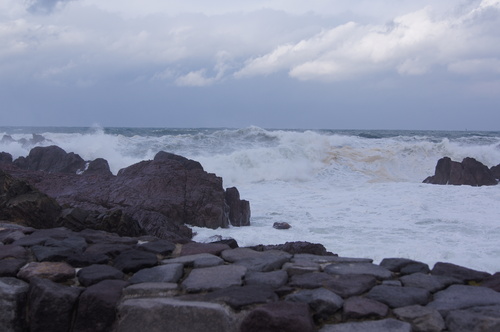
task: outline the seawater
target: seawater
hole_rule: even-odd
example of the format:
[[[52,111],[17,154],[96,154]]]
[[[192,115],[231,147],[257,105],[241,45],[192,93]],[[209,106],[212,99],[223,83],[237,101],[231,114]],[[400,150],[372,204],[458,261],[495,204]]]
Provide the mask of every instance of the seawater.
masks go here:
[[[178,154],[201,162],[205,170],[222,177],[225,187],[237,186],[242,198],[250,201],[252,214],[250,227],[236,227],[212,230],[193,226],[196,241],[209,241],[215,237],[233,237],[242,246],[261,244],[276,244],[291,241],[306,241],[323,244],[329,250],[342,256],[374,258],[375,263],[386,257],[401,257],[419,260],[432,266],[435,262],[444,261],[490,272],[500,271],[500,185],[484,187],[430,185],[421,183],[428,176],[433,174],[437,159],[446,156],[458,161],[466,157],[473,157],[489,167],[500,163],[500,132],[340,130],[274,130],[251,127],[238,129],[188,128],[177,129],[159,128],[104,128],[95,126],[88,128],[59,128],[0,127],[0,136],[9,135],[16,140],[26,142],[0,142],[0,151],[10,152],[14,158],[27,155],[33,146],[30,142],[33,133],[43,135],[47,140],[36,144],[44,146],[54,144],[87,160],[101,157],[107,159],[113,172],[142,160],[152,159],[157,152],[162,150]],[[293,226],[288,230],[272,229],[273,222],[287,222]]]

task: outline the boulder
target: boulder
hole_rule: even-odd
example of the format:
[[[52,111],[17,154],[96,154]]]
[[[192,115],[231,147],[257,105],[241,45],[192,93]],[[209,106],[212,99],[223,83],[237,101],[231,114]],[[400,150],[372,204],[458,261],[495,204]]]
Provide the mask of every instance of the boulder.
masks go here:
[[[271,245],[260,245],[252,247],[255,250],[260,251],[275,250],[279,250],[287,252],[294,255],[299,254],[306,254],[317,255],[321,257],[329,255],[336,256],[336,255],[332,253],[327,251],[323,245],[319,243],[314,243],[303,241],[294,241],[292,242],[287,242],[283,244]]]
[[[87,176],[88,175],[95,175],[97,174],[103,176],[111,176],[113,175],[111,171],[108,163],[106,159],[100,158],[98,158],[94,160],[87,163],[86,167],[82,174]]]
[[[450,332],[495,332],[500,331],[500,305],[494,306],[482,306],[459,310],[451,311],[446,317],[446,322]]]
[[[78,281],[79,281],[81,285],[87,287],[102,281],[105,280],[114,279],[123,280],[124,276],[123,272],[111,266],[107,265],[98,264],[94,264],[83,268],[77,272]]]
[[[441,275],[432,275],[421,273],[414,273],[414,274],[402,276],[400,280],[404,286],[409,287],[413,287],[422,288],[432,293],[442,290],[449,286],[453,284],[459,284],[463,282],[458,279],[452,277]]]
[[[12,155],[6,152],[0,152],[0,163],[4,163],[9,164],[13,162],[13,160]]]
[[[273,228],[281,230],[290,229],[292,227],[289,223],[285,222],[277,222],[273,223]]]
[[[365,319],[372,318],[379,319],[387,316],[389,312],[388,306],[380,302],[364,297],[355,296],[349,298],[345,300],[343,307],[343,315],[345,319]]]
[[[352,275],[346,274],[348,275],[334,275],[332,280],[327,281],[322,285],[326,288],[329,289],[337,294],[342,297],[345,298],[362,294],[366,292],[376,285],[377,281],[375,276],[370,275],[358,274]]]
[[[51,280],[55,282],[63,282],[69,279],[74,278],[76,273],[73,267],[64,262],[31,262],[21,268],[17,275],[18,278],[28,281],[34,278],[42,278]]]
[[[431,294],[426,290],[421,288],[409,287],[400,287],[383,285],[379,285],[374,287],[368,292],[366,296],[371,299],[381,302],[387,305],[392,308],[396,308],[408,306],[416,304],[424,305],[428,303],[431,299]]]
[[[359,332],[363,331],[378,332],[412,332],[412,328],[409,323],[403,322],[390,318],[376,321],[357,322],[353,322],[331,325],[326,325],[318,331],[320,332]]]
[[[496,306],[500,305],[500,293],[486,287],[459,285],[452,285],[446,289],[436,293],[435,292],[433,301],[428,304],[427,307],[435,309],[439,311],[444,317],[449,311],[465,309],[476,306],[489,306],[491,305]]]
[[[191,293],[216,290],[233,286],[238,286],[242,285],[244,277],[247,271],[246,267],[235,265],[223,265],[204,268],[199,268],[193,269],[186,279],[182,283],[182,287],[186,292]]]
[[[140,270],[133,275],[128,281],[132,284],[150,282],[175,283],[179,281],[183,274],[183,265],[178,263],[176,264],[169,264]]]
[[[126,273],[132,272],[136,272],[142,269],[152,267],[158,264],[157,256],[153,253],[139,250],[130,250],[120,253],[114,260],[114,267]]]
[[[26,311],[27,295],[29,287],[29,284],[21,280],[14,278],[7,277],[5,278],[0,278],[0,326],[2,327],[2,331],[10,332],[26,331],[26,322],[25,317]]]
[[[232,226],[250,226],[250,203],[245,200],[241,200],[239,192],[236,187],[226,188],[225,196],[225,200],[229,207],[229,220]]]
[[[166,259],[162,261],[162,264],[175,264],[179,263],[184,265],[182,266],[190,267],[199,268],[223,265],[225,261],[221,258],[212,254],[206,253],[202,253],[198,254],[176,257],[177,258]]]
[[[336,294],[324,288],[316,288],[318,289],[306,290],[302,290],[295,293],[289,295],[285,297],[285,301],[298,302],[307,303],[311,309],[314,313],[315,320],[320,321],[326,320],[336,312],[343,306],[344,302],[342,298]]]
[[[481,186],[486,185],[495,185],[498,183],[492,171],[486,166],[473,158],[464,158],[462,162],[452,161],[449,157],[445,157],[438,160],[435,170],[435,174],[427,178],[423,181],[424,183],[441,184]]]
[[[375,277],[381,280],[388,279],[392,277],[392,272],[384,267],[370,263],[341,263],[337,264],[331,264],[325,267],[324,270],[327,273],[334,275],[342,275],[359,274],[370,275]]]
[[[268,286],[276,289],[282,287],[287,283],[288,279],[288,275],[285,271],[281,270],[266,272],[262,272],[248,271],[245,277],[245,285],[257,285]]]
[[[437,275],[451,277],[460,280],[464,282],[473,281],[479,282],[486,278],[490,277],[492,275],[486,272],[479,271],[464,267],[450,263],[441,262],[437,262],[434,266],[431,272],[432,275]]]
[[[22,169],[31,170],[42,171],[50,173],[75,173],[85,167],[85,161],[78,155],[72,152],[68,153],[61,148],[53,145],[46,147],[36,147],[31,149],[27,157],[21,157],[15,160],[13,163]]]
[[[411,324],[414,332],[440,332],[446,328],[443,318],[438,311],[430,308],[417,305],[409,306],[395,309],[393,312],[397,318],[403,321],[407,322]]]

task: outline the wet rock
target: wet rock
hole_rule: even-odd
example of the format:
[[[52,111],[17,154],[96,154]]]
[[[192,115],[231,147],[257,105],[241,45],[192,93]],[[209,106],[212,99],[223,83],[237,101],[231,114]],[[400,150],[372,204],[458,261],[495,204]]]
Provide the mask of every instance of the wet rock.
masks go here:
[[[131,284],[151,282],[176,283],[182,277],[184,268],[183,264],[176,263],[178,264],[170,264],[143,269],[135,273],[129,280]]]
[[[413,305],[405,307],[398,308],[393,311],[397,318],[403,321],[407,322],[411,324],[414,332],[440,332],[446,328],[445,323],[442,317],[437,310],[436,310],[418,305]]]
[[[2,163],[9,164],[13,162],[13,160],[12,155],[6,152],[0,152],[0,163]],[[4,138],[7,136],[5,134],[0,142],[4,142]]]
[[[78,298],[83,289],[79,288],[64,286],[46,279],[33,278],[30,282],[28,297],[28,319],[30,326],[30,331],[38,331],[43,332],[47,331],[62,332],[69,331],[71,327],[73,312],[75,310]]]
[[[40,171],[44,171],[50,173],[70,173],[74,174],[79,170],[84,170],[85,162],[80,156],[71,152],[69,154],[61,148],[53,145],[46,147],[36,147],[31,149],[27,157],[21,157],[15,160],[14,164],[23,169]]]
[[[294,241],[292,242],[287,242],[283,244],[271,245],[261,245],[253,247],[254,249],[259,251],[276,250],[284,251],[291,254],[297,255],[301,254],[305,254],[321,256],[338,256],[328,251],[323,245],[319,243],[314,243],[303,241]]]
[[[382,318],[387,316],[389,312],[388,306],[380,302],[364,297],[355,296],[349,298],[344,301],[343,310],[343,315],[345,319],[364,319],[373,318],[377,319]]]
[[[123,252],[128,251],[131,249],[130,245],[125,244],[105,243],[97,243],[91,245],[85,250],[85,254],[100,255],[105,255],[111,258],[115,258]]]
[[[34,278],[41,278],[48,279],[55,282],[63,282],[67,280],[75,277],[75,269],[66,263],[64,262],[31,262],[20,269],[17,275],[17,277],[24,280],[29,281]]]
[[[482,306],[459,310],[451,311],[446,317],[446,323],[450,332],[495,332],[500,331],[500,305],[494,306]]]
[[[281,270],[266,272],[262,272],[248,271],[245,277],[245,284],[250,285],[257,285],[268,286],[276,289],[281,287],[286,284],[288,279],[288,275],[285,271]]]
[[[373,287],[367,294],[367,297],[383,303],[387,305],[392,308],[398,308],[412,305],[417,304],[424,305],[428,303],[431,299],[431,294],[426,290],[421,288],[409,287],[398,287],[390,286],[381,285]]]
[[[96,332],[100,331],[104,332],[113,330],[115,325],[116,315],[116,308],[122,292],[122,289],[128,285],[127,281],[117,280],[104,280],[87,288],[81,293],[78,305],[73,331],[76,332]]]
[[[500,305],[500,293],[494,291],[494,290],[484,287],[459,285],[453,285],[444,290],[434,294],[434,300],[426,306],[438,310],[442,315],[446,315],[450,311],[463,309],[478,306]]]
[[[111,176],[113,175],[111,171],[108,163],[106,159],[101,158],[97,158],[97,159],[90,161],[86,166],[85,170],[83,171],[83,175],[93,175],[97,174],[103,176]]]
[[[403,322],[390,318],[382,320],[375,321],[357,322],[345,323],[333,325],[326,325],[318,331],[322,332],[359,332],[363,331],[378,332],[413,332],[410,323]]]
[[[118,314],[119,318],[117,330],[123,332],[150,331],[167,331],[190,332],[232,332],[238,330],[238,316],[222,305],[215,303],[211,303],[191,301],[181,301],[170,298],[153,298],[149,299],[130,299],[123,302],[118,309]],[[148,316],[147,320],[142,318]]]
[[[78,253],[71,255],[67,258],[66,262],[71,265],[75,267],[83,267],[96,264],[107,264],[109,261],[111,259],[107,256],[103,254],[95,253]]]
[[[311,332],[315,330],[314,325],[309,313],[309,307],[306,303],[284,302],[276,302],[257,307],[248,314],[242,322],[240,330],[242,332],[262,332],[260,331],[277,332],[283,331],[292,332]]]
[[[124,278],[123,272],[111,266],[107,265],[96,264],[85,267],[78,271],[77,276],[80,284],[86,287],[93,285],[104,280],[112,279],[116,279],[120,280]]]
[[[435,170],[435,174],[427,178],[422,182],[427,183],[435,184],[468,185],[475,186],[490,185],[496,185],[497,181],[493,173],[484,165],[480,162],[472,158],[467,157],[461,162],[452,161],[449,157],[445,157],[438,160]]]
[[[229,220],[232,226],[250,226],[250,203],[245,200],[241,200],[239,192],[236,187],[226,188],[225,195],[225,200],[229,207]]]
[[[324,270],[327,273],[334,275],[346,275],[357,274],[370,275],[375,277],[381,280],[388,279],[392,277],[392,272],[389,270],[381,266],[369,263],[340,263],[338,264],[332,264],[325,267]]]
[[[125,251],[118,255],[114,260],[114,267],[126,273],[132,272],[136,272],[142,269],[152,267],[158,264],[158,260],[156,255],[152,253],[139,250],[128,250],[130,251]]]
[[[342,307],[344,302],[342,298],[336,294],[324,288],[319,288],[311,290],[302,290],[284,297],[286,301],[307,303],[314,313],[315,320],[320,321],[326,320],[336,312]]]
[[[498,180],[500,180],[500,164],[497,165],[492,167],[491,166],[490,170],[494,177]]]
[[[248,270],[245,267],[236,265],[222,265],[213,267],[193,269],[186,279],[182,283],[182,288],[191,293],[213,290],[242,285],[242,279]]]
[[[37,261],[41,262],[46,261],[56,262],[67,261],[69,256],[71,256],[77,253],[76,251],[69,248],[61,247],[34,246],[31,249]]]
[[[439,275],[446,276],[454,278],[461,280],[465,282],[470,281],[474,281],[479,282],[488,277],[491,276],[489,273],[475,270],[464,267],[457,265],[451,263],[437,262],[434,266],[431,272],[432,275]]]
[[[4,332],[11,332],[26,331],[25,311],[26,312],[27,295],[29,287],[29,284],[21,280],[14,278],[7,277],[3,278],[0,278],[0,323]]]
[[[410,275],[402,276],[400,279],[404,286],[411,287],[416,287],[425,289],[428,291],[433,293],[442,290],[447,287],[453,284],[459,284],[463,282],[458,279],[452,277],[437,275],[431,275],[420,273],[416,273]]]

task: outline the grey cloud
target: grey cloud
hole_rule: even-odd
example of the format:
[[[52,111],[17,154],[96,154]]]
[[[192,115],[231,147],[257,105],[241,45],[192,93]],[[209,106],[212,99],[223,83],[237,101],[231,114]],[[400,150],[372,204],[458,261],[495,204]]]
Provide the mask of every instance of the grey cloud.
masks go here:
[[[28,9],[27,7],[28,12],[35,14],[49,14],[54,11],[54,10],[58,4],[63,4],[74,0],[32,0],[29,4]]]

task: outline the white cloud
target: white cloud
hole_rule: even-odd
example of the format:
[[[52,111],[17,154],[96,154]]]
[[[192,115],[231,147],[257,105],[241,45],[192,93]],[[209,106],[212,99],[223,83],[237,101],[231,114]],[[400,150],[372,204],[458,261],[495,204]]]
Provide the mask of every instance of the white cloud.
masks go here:
[[[454,62],[448,66],[448,70],[455,73],[465,75],[483,74],[496,75],[500,74],[500,59],[496,58],[484,58],[480,59],[473,59]]]

